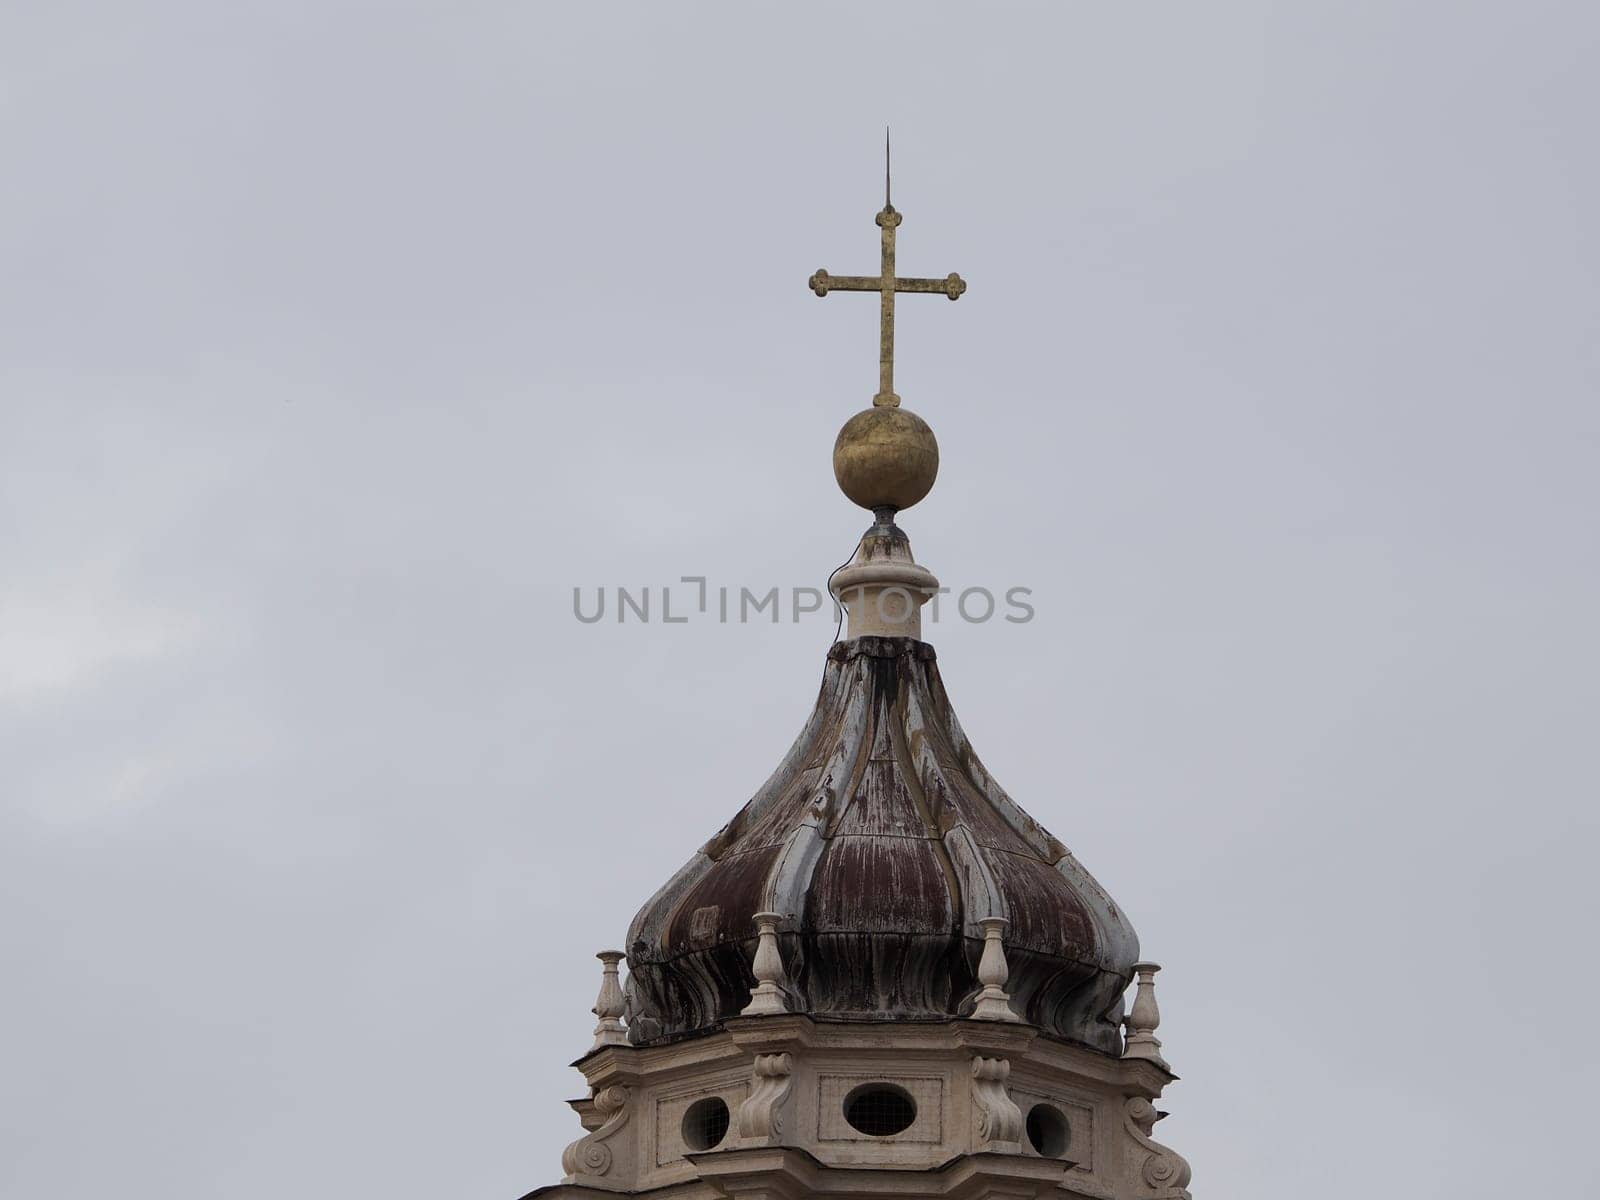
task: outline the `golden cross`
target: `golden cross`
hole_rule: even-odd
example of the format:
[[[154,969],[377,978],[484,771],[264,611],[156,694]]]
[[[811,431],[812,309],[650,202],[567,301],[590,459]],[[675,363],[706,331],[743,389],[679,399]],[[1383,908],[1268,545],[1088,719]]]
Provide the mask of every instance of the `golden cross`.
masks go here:
[[[945,294],[953,302],[965,292],[967,285],[958,274],[952,273],[943,279],[919,278],[898,278],[895,273],[895,232],[903,217],[890,203],[887,142],[886,138],[886,186],[885,207],[876,215],[876,222],[882,231],[881,270],[878,277],[852,276],[834,277],[824,270],[818,270],[809,278],[809,286],[820,297],[832,290],[849,291],[874,291],[880,293],[880,388],[874,399],[874,406],[896,407],[901,400],[893,390],[895,296],[897,292]]]

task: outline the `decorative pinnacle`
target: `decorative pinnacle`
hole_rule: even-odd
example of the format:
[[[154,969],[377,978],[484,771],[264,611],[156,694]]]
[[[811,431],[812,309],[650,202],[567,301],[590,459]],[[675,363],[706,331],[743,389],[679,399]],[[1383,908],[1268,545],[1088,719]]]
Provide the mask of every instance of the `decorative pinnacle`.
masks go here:
[[[978,968],[978,977],[982,986],[971,1019],[1018,1022],[1023,1019],[1010,1007],[1010,996],[1003,988],[1009,977],[1009,968],[1004,954],[1003,935],[1009,923],[1005,918],[989,917],[980,921],[985,941]]]
[[[1127,1032],[1123,1057],[1146,1059],[1165,1069],[1171,1070],[1161,1053],[1162,1041],[1154,1035],[1160,1023],[1160,1013],[1155,994],[1154,976],[1162,967],[1154,962],[1142,961],[1134,964],[1137,980],[1135,999],[1124,1019]]]
[[[608,950],[599,952],[596,956],[603,964],[602,984],[595,1004],[591,1011],[599,1018],[591,1051],[610,1045],[624,1046],[628,1044],[626,1029],[621,1019],[625,1012],[625,998],[618,978],[618,964],[626,957],[622,951]]]
[[[774,912],[762,912],[753,915],[758,927],[758,946],[752,965],[752,971],[757,980],[757,986],[752,990],[750,1003],[740,1012],[742,1016],[777,1015],[788,1011],[785,999],[786,978],[777,936],[777,925],[784,915]]]

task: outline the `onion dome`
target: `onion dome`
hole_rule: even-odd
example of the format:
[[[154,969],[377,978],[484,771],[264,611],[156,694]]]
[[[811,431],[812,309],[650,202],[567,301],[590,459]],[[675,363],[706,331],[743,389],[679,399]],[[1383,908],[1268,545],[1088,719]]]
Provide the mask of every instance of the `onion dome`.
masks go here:
[[[945,1021],[974,1013],[985,934],[1004,924],[1005,987],[1012,1011],[1052,1036],[1115,1055],[1121,1052],[1121,999],[1139,956],[1136,935],[1121,911],[1069,851],[1012,801],[981,765],[950,706],[931,646],[921,640],[920,608],[939,587],[934,575],[916,563],[895,515],[926,497],[938,473],[938,445],[926,421],[903,409],[893,389],[893,311],[897,293],[942,294],[955,301],[967,288],[958,274],[939,279],[901,278],[895,270],[895,236],[902,219],[885,190],[878,277],[812,275],[813,292],[877,292],[880,299],[880,375],[873,407],[849,419],[834,444],[834,473],[843,493],[875,516],[850,563],[834,574],[831,589],[850,615],[847,639],[832,645],[814,712],[786,757],[756,796],[639,911],[628,932],[626,1008],[630,1041],[645,1044],[710,1032],[751,1002],[759,917],[770,941],[775,928],[783,971],[761,981],[766,1003],[782,974],[783,1009],[824,1021],[884,1022]]]
[[[788,754],[761,790],[636,915],[628,933],[628,1027],[635,1043],[651,1043],[710,1031],[741,1010],[751,996],[758,913],[782,914],[778,935],[787,975],[787,1008],[826,1021],[941,1021],[970,1014],[979,990],[977,971],[985,918],[1005,918],[1011,1006],[1044,1033],[1114,1055],[1121,1052],[1121,997],[1138,959],[1138,939],[1123,913],[1071,853],[1009,798],[980,763],[949,704],[932,646],[914,638],[861,636],[832,645],[815,710]]]

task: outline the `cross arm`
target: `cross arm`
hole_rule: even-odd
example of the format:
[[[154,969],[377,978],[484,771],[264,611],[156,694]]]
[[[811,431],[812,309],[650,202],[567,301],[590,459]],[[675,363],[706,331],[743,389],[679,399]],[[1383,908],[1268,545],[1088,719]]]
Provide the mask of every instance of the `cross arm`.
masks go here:
[[[819,296],[825,296],[830,290],[851,291],[881,291],[883,285],[881,277],[846,276],[831,276],[826,270],[819,270],[810,277],[808,283],[811,289]]]
[[[885,290],[883,277],[833,276],[824,270],[819,270],[810,277],[809,286],[819,296],[825,296],[830,290],[877,292]],[[943,294],[954,300],[964,293],[967,285],[958,274],[953,273],[943,279],[911,278],[892,278],[892,285],[895,292]]]
[[[958,274],[952,273],[943,279],[915,278],[898,278],[894,280],[895,290],[899,292],[942,294],[947,295],[952,301],[957,299],[965,292],[967,285]]]

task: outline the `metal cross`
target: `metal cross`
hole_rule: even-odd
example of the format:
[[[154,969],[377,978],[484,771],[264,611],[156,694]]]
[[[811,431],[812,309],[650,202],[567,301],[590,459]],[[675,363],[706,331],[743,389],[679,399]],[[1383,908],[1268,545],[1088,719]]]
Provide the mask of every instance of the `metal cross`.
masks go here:
[[[953,302],[965,292],[967,285],[958,274],[952,273],[943,279],[919,278],[898,278],[895,273],[895,231],[903,219],[890,201],[886,138],[886,204],[875,218],[882,232],[881,269],[879,277],[851,276],[834,277],[825,270],[818,270],[809,278],[809,287],[819,296],[826,296],[830,290],[880,292],[880,388],[873,401],[876,406],[895,407],[901,403],[893,388],[895,297],[897,292],[945,294]]]

